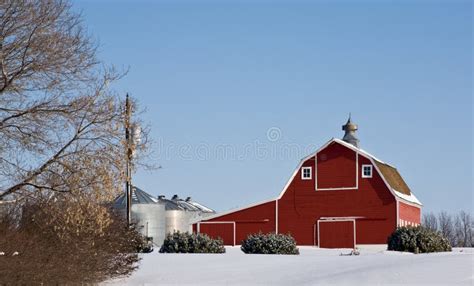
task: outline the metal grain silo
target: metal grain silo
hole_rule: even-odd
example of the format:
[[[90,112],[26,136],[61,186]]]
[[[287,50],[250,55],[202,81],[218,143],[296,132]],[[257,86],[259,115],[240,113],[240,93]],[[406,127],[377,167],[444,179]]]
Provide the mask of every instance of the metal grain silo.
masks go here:
[[[171,233],[175,231],[186,232],[192,232],[192,222],[199,218],[204,216],[207,214],[212,214],[216,212],[199,204],[192,204],[190,197],[186,200],[182,200],[176,194],[170,199],[166,199],[165,196],[158,196],[159,202],[165,203],[166,229],[166,233]]]
[[[158,196],[158,200],[165,205],[166,229],[166,233],[173,233],[174,231],[178,231],[182,232],[191,231],[189,221],[189,216],[185,209],[181,206],[174,200],[170,200],[165,198],[165,196]]]
[[[132,220],[136,225],[138,230],[145,236],[152,238],[154,244],[158,245],[162,244],[165,236],[166,226],[165,209],[165,205],[146,192],[136,187],[133,187],[131,196],[132,198],[131,210],[132,216]],[[126,195],[124,194],[115,199],[114,208],[118,209],[125,214],[126,208]]]
[[[175,231],[186,232],[190,232],[192,231],[192,227],[190,223],[190,221],[191,213],[188,212],[184,210],[170,210],[166,211],[166,233],[171,233]]]
[[[137,227],[142,234],[147,237],[151,237],[153,239],[153,243],[157,245],[161,245],[165,237],[165,227],[166,223],[165,216],[165,210],[164,205],[159,203],[153,204],[132,204],[131,210],[132,214],[132,221],[136,223]]]

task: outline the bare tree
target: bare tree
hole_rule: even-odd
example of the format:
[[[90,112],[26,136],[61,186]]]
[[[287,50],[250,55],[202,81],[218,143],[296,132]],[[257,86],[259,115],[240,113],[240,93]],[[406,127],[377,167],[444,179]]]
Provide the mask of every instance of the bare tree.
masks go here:
[[[0,0],[0,214],[0,247],[7,250],[22,252],[20,260],[12,262],[15,257],[0,262],[0,276],[7,284],[46,283],[98,282],[118,274],[128,274],[135,268],[137,259],[133,243],[140,240],[138,233],[112,214],[104,202],[110,200],[123,186],[125,159],[124,103],[111,89],[111,84],[122,76],[110,68],[104,67],[96,58],[96,47],[94,41],[83,30],[80,15],[73,13],[69,2],[60,0]],[[131,148],[135,151],[144,151],[148,144],[146,128],[141,141]],[[135,162],[139,162],[141,157],[135,157]],[[132,109],[136,109],[136,104],[132,104]],[[139,156],[144,152],[135,152]]]
[[[437,219],[435,215],[434,214],[430,212],[423,215],[422,224],[425,227],[430,229],[434,231],[437,231],[438,229]]]
[[[84,32],[78,15],[70,12],[70,4],[60,0],[28,1],[19,1],[11,0],[0,3],[1,22],[0,27],[0,37],[2,83],[0,83],[0,92],[8,91],[20,95],[27,91],[48,91],[73,88],[82,80],[88,81],[93,75],[90,70],[97,64],[94,44]]]
[[[84,32],[79,15],[72,12],[69,2],[58,0],[30,1],[9,0],[0,2],[0,200],[9,197],[29,197],[52,192],[64,193],[69,192],[86,193],[97,198],[109,197],[121,187],[124,161],[123,150],[123,104],[108,86],[120,76],[112,69],[105,68],[96,60],[96,47],[90,36]],[[144,149],[147,142],[146,137],[137,148]]]
[[[456,241],[456,237],[454,229],[454,223],[452,218],[450,214],[449,214],[445,211],[443,211],[438,214],[439,231],[443,234],[443,236],[447,238],[452,246],[455,246],[457,242]]]
[[[64,285],[75,285],[90,284],[94,285],[112,278],[128,275],[137,267],[138,256],[136,252],[142,248],[145,243],[134,227],[128,227],[124,219],[106,207],[81,196],[72,196],[68,194],[57,194],[55,200],[43,201],[38,200],[15,206],[21,209],[21,218],[19,222],[15,219],[12,212],[0,217],[0,250],[5,253],[0,260],[0,280],[2,285]],[[12,256],[16,252],[20,255]]]
[[[456,234],[457,246],[462,247],[474,247],[473,233],[474,223],[470,214],[464,211],[460,211],[456,217],[455,228]]]

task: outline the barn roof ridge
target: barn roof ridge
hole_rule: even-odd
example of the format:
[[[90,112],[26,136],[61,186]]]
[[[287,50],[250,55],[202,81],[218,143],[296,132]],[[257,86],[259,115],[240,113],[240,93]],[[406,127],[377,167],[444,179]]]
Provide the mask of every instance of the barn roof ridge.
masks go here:
[[[374,166],[379,172],[390,191],[395,197],[403,202],[413,203],[422,206],[422,204],[408,187],[399,173],[396,167],[379,159],[370,153],[362,149],[340,139],[333,137],[314,152],[307,156],[301,159],[298,165],[280,193],[277,197],[251,204],[246,206],[233,209],[207,217],[203,221],[219,217],[238,211],[254,207],[263,204],[279,200],[284,194],[292,181],[305,161],[315,156],[319,152],[334,142],[338,143],[362,155],[375,163]],[[382,171],[380,164],[387,166],[392,171]],[[397,178],[392,180],[385,177],[390,177],[388,172],[393,172],[392,176]],[[201,219],[195,222],[202,221]]]
[[[324,144],[316,151],[302,159],[296,171],[297,172],[301,166],[302,163],[308,159],[314,156],[319,152],[334,142],[338,143],[356,152],[373,161],[376,168],[379,172],[387,186],[394,196],[406,201],[410,203],[414,203],[419,205],[423,205],[416,197],[405,182],[395,166],[383,161],[366,151],[349,143],[337,138],[332,138]],[[288,183],[280,194],[279,199],[284,194],[288,186]],[[296,173],[290,178],[290,182],[291,181]]]

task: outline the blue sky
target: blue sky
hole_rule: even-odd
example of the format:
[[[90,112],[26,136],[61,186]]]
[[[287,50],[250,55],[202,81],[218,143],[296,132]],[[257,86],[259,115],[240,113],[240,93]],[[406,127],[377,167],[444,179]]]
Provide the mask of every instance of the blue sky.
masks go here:
[[[304,1],[234,1],[148,1],[87,1],[74,3],[75,9],[81,11],[88,29],[100,42],[100,59],[121,68],[131,67],[128,75],[114,86],[119,93],[130,92],[147,111],[141,117],[151,125],[154,154],[152,161],[162,166],[161,170],[149,171],[139,170],[134,179],[136,185],[153,194],[191,196],[196,200],[220,211],[275,197],[279,194],[300,159],[333,137],[342,138],[341,125],[346,122],[349,111],[358,126],[362,148],[397,167],[413,191],[424,204],[424,211],[446,210],[453,212],[462,209],[473,211],[473,188],[472,43],[472,5],[470,1]]]

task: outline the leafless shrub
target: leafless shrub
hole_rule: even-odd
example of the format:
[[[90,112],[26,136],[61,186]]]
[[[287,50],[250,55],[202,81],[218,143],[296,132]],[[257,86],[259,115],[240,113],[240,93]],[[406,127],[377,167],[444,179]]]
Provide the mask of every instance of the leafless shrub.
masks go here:
[[[96,283],[115,277],[130,274],[137,266],[138,257],[136,253],[137,247],[142,243],[141,236],[133,229],[128,228],[125,223],[105,206],[89,203],[85,197],[79,203],[71,201],[68,194],[60,196],[52,200],[24,204],[21,208],[22,212],[21,221],[15,222],[14,216],[8,215],[3,219],[0,225],[0,252],[4,252],[5,256],[0,256],[0,284],[33,284]],[[18,255],[12,256],[17,251]]]

